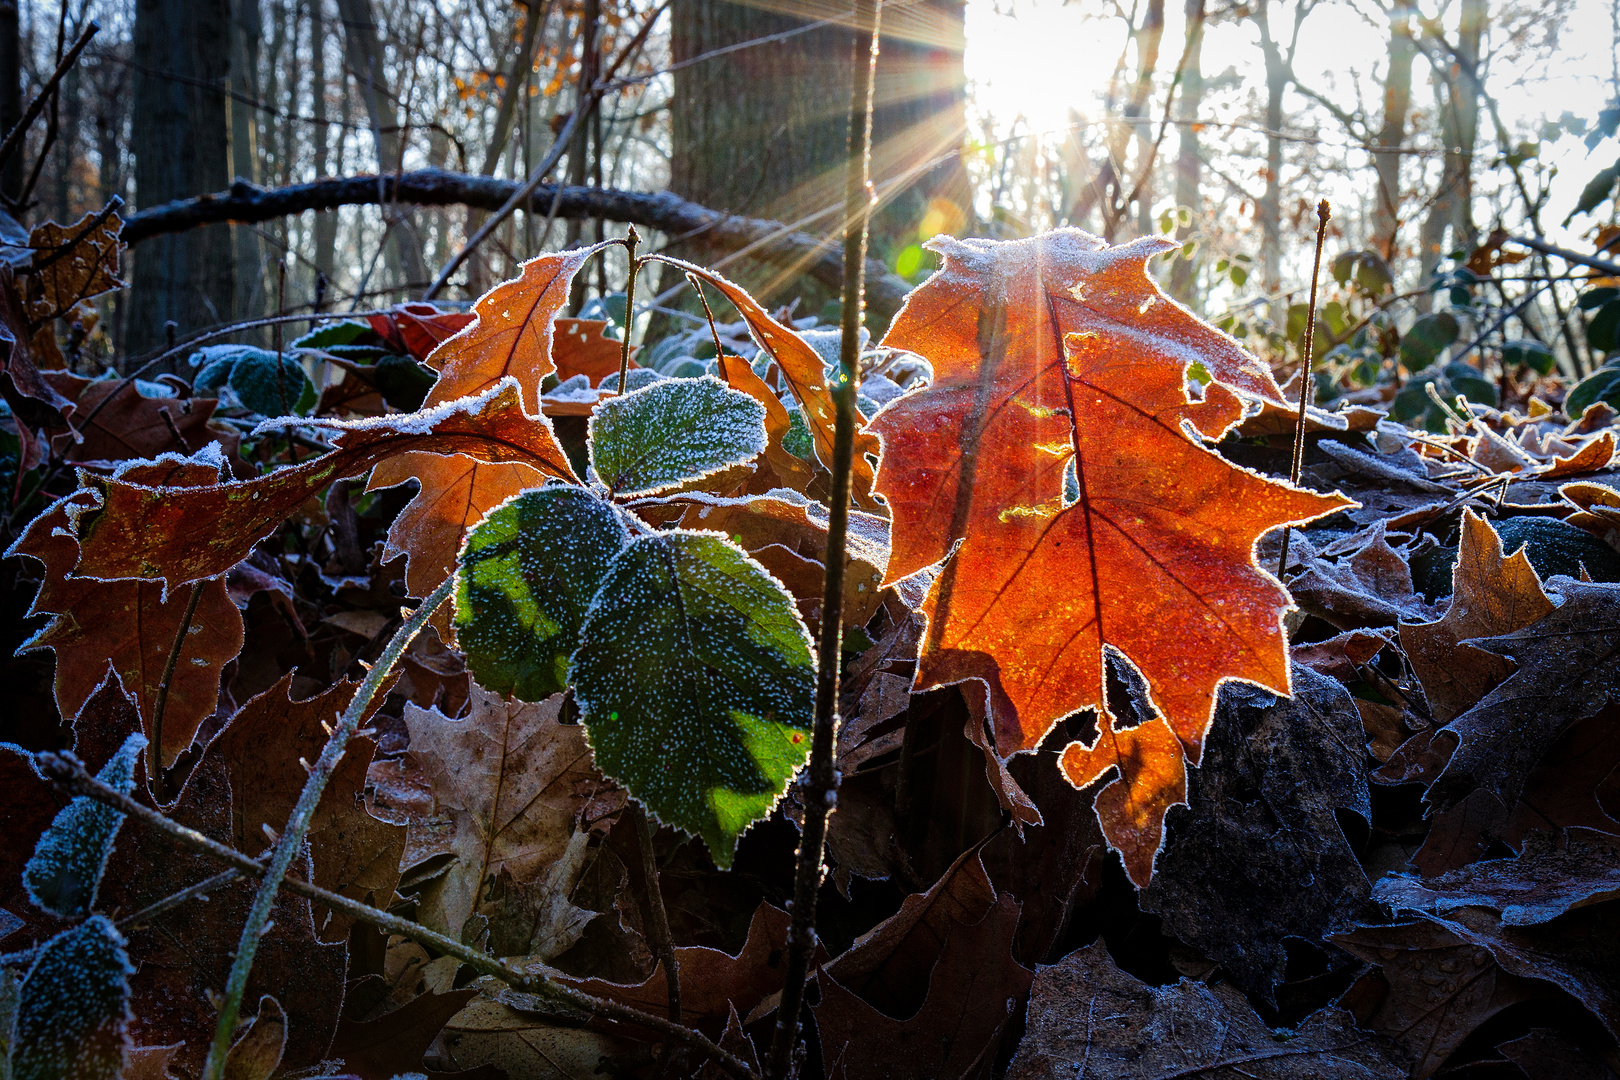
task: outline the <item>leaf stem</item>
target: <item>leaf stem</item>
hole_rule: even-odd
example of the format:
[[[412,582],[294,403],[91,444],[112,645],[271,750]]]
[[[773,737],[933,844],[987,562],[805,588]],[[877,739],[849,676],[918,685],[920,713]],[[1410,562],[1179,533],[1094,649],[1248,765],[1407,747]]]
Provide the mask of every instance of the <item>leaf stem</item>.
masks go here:
[[[611,1000],[598,998],[566,984],[545,971],[521,970],[504,961],[415,923],[288,875],[282,882],[287,890],[390,933],[400,935],[455,958],[480,974],[494,977],[523,992],[540,994],[622,1024],[632,1025],[666,1034],[706,1054],[739,1080],[758,1080],[757,1075],[746,1063],[695,1030]],[[71,753],[47,751],[34,755],[41,774],[74,795],[90,798],[111,807],[191,848],[232,866],[246,876],[263,878],[268,874],[265,864],[171,819],[94,778]]]
[[[279,887],[302,847],[321,797],[346,748],[396,662],[433,613],[453,590],[457,576],[451,573],[402,624],[369,671],[333,731],[314,766],[272,854],[243,930],[224,996],[214,1037],[203,1071],[204,1080],[221,1080],[260,937],[266,929]]]
[[[1318,204],[1318,227],[1306,325],[1301,346],[1302,366],[1297,418],[1290,473],[1290,484],[1298,485],[1302,474],[1307,407],[1313,382],[1313,352],[1319,278],[1326,228],[1331,215],[1329,202],[1324,198]],[[1276,575],[1279,581],[1283,581],[1287,565],[1292,526],[1285,525]]]
[[[198,606],[204,579],[192,583],[186,610],[175,636],[154,701],[148,768],[154,798],[161,805],[164,801],[163,720],[174,674]]]
[[[764,1068],[767,1078],[786,1080],[793,1073],[806,980],[814,949],[817,897],[822,880],[827,821],[836,804],[839,778],[834,759],[841,667],[841,641],[846,539],[850,501],[860,357],[860,332],[864,318],[864,278],[869,220],[876,197],[869,179],[874,77],[879,51],[882,0],[856,0],[852,47],[854,72],[849,117],[846,174],[844,260],[840,369],[833,395],[836,411],[822,612],[819,638],[815,722],[810,759],[799,785],[805,814],[798,852],[783,985],[775,1030]]]
[[[616,396],[626,393],[628,368],[635,309],[634,305],[636,285],[642,261],[637,256],[637,249],[641,239],[634,225],[630,223],[624,244],[628,257],[629,266],[626,293],[625,318]]]

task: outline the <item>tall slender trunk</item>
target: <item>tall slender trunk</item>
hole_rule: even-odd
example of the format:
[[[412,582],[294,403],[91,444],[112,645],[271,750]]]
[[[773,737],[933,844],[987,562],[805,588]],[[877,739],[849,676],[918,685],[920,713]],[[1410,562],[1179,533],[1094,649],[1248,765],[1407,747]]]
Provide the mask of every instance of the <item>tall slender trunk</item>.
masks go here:
[[[1265,190],[1259,201],[1259,223],[1262,234],[1261,260],[1264,290],[1269,294],[1275,294],[1281,290],[1281,174],[1283,159],[1281,132],[1284,96],[1289,80],[1288,63],[1270,25],[1270,0],[1260,0],[1255,16],[1260,28],[1267,94],[1264,124],[1267,135]]]
[[[580,31],[581,41],[581,60],[575,108],[587,110],[587,120],[596,107],[590,92],[597,79],[599,67],[599,42],[598,35],[601,13],[600,0],[584,0]],[[576,125],[568,155],[568,182],[573,185],[583,185],[590,174],[589,163],[592,135],[597,129],[588,121]],[[570,310],[577,313],[583,303],[586,286],[585,275],[576,275],[571,285]],[[569,220],[566,236],[566,247],[578,246],[583,237],[583,220]]]
[[[72,179],[75,164],[80,155],[80,125],[83,109],[83,69],[76,64],[63,79],[61,92],[62,112],[56,147],[57,165],[55,181],[56,219],[66,224],[74,219]]]
[[[8,132],[20,121],[23,111],[19,0],[0,0],[0,132]],[[13,199],[19,195],[24,181],[22,153],[15,153],[0,170],[0,194]]]
[[[347,60],[373,132],[380,175],[401,170],[403,145],[400,135],[399,120],[387,82],[383,44],[380,38],[371,0],[336,0],[344,26],[344,37]],[[396,285],[407,283],[425,283],[429,278],[410,215],[391,208],[384,208],[390,219],[395,221],[387,248],[389,271]]]
[[[218,43],[230,40],[230,0],[136,0],[133,59],[136,78],[132,143],[136,161],[136,202],[140,208],[223,189],[229,182],[229,122],[225,91],[229,84],[229,51]],[[234,272],[229,226],[219,225],[157,238],[141,246],[135,260],[125,351],[139,352],[165,340],[165,323],[173,319],[181,334],[232,318]]]
[[[1478,79],[1482,42],[1487,19],[1486,0],[1463,0],[1455,59],[1438,74],[1436,90],[1445,149],[1439,197],[1431,206],[1422,229],[1422,270],[1425,281],[1449,250],[1470,250],[1477,242],[1479,232],[1472,216],[1472,166],[1478,131],[1479,109]]]
[[[1399,4],[1390,10],[1389,67],[1385,78],[1382,126],[1376,136],[1373,162],[1378,184],[1375,196],[1373,245],[1388,261],[1395,258],[1401,203],[1400,169],[1411,103],[1412,67],[1417,50],[1411,28],[1411,9]]]
[[[1178,239],[1185,242],[1196,228],[1202,213],[1201,180],[1201,150],[1196,123],[1205,88],[1201,62],[1206,14],[1205,0],[1186,0],[1185,11],[1187,38],[1177,115],[1180,121],[1178,155],[1175,167],[1175,198],[1178,206],[1187,208],[1192,215],[1192,222],[1178,229]],[[1196,304],[1197,256],[1192,259],[1178,258],[1170,272],[1170,293],[1185,304]]]
[[[323,0],[309,0],[311,29],[311,80],[313,164],[315,175],[320,178],[332,175],[328,154],[330,130],[327,111],[329,87],[326,64],[326,24]],[[334,275],[337,220],[337,211],[316,212],[313,227],[315,268],[330,282]]]
[[[260,182],[258,124],[254,109],[243,100],[256,101],[260,99],[258,75],[263,26],[259,0],[233,0],[231,36],[231,84],[236,96],[228,102],[231,131],[231,165],[234,178],[253,183]],[[262,250],[258,233],[251,225],[232,225],[236,280],[235,318],[253,318],[264,311]]]

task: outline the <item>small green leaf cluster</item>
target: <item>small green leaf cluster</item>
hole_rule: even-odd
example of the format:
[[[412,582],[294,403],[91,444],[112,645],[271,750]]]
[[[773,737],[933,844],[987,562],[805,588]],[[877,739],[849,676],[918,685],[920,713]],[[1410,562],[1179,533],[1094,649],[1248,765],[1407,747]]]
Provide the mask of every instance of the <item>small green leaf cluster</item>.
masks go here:
[[[695,379],[663,379],[600,403],[589,420],[588,453],[596,484],[591,488],[555,483],[522,493],[495,509],[470,533],[460,555],[454,625],[477,681],[494,691],[532,701],[571,688],[599,766],[664,822],[703,837],[718,865],[729,867],[739,833],[769,812],[809,753],[815,672],[811,640],[790,593],[740,547],[721,534],[683,529],[656,530],[629,512],[620,500],[649,499],[754,459],[766,446],[763,407],[709,376]]]
[[[296,358],[251,346],[230,344],[203,347],[190,358],[190,365],[200,368],[192,383],[197,393],[217,393],[226,389],[247,412],[262,416],[308,415],[316,403],[316,390]]]

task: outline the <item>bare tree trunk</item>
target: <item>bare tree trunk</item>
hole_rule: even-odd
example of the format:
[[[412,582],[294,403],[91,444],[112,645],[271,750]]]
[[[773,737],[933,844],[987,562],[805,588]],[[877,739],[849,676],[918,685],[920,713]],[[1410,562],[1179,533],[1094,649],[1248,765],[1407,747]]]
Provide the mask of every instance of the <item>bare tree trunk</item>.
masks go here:
[[[1125,116],[1132,122],[1138,145],[1137,175],[1130,189],[1137,192],[1137,229],[1144,234],[1152,234],[1154,136],[1150,116],[1150,105],[1162,42],[1165,22],[1165,0],[1149,0],[1143,26],[1137,35],[1139,58],[1137,78],[1131,97],[1125,108]],[[1118,158],[1123,166],[1124,155],[1122,151]]]
[[[19,8],[18,0],[0,0],[0,132],[9,132],[21,119],[23,111]],[[23,155],[16,152],[5,164],[0,174],[0,194],[12,199],[18,197],[24,182]]]
[[[1416,48],[1411,29],[1411,9],[1403,5],[1391,9],[1389,15],[1390,32],[1389,65],[1385,80],[1382,126],[1375,138],[1374,166],[1378,182],[1374,212],[1373,246],[1389,261],[1395,258],[1401,203],[1400,168],[1407,131],[1406,126],[1411,104],[1412,71]]]
[[[373,131],[380,173],[396,172],[402,168],[402,143],[398,118],[386,78],[385,59],[371,0],[336,0],[345,30],[344,36],[347,59]],[[390,273],[396,285],[425,283],[430,276],[425,266],[410,216],[395,211],[384,215],[395,222],[387,249]]]
[[[1267,94],[1264,124],[1267,135],[1265,190],[1259,201],[1259,223],[1262,234],[1261,256],[1263,288],[1267,294],[1274,294],[1281,290],[1281,191],[1282,145],[1281,134],[1283,99],[1289,80],[1288,62],[1271,28],[1269,17],[1270,0],[1260,0],[1255,13],[1261,32],[1261,44],[1264,57]]]
[[[71,186],[74,165],[80,154],[79,135],[83,109],[83,68],[76,64],[67,74],[62,83],[61,98],[64,113],[57,138],[56,201],[57,220],[67,224],[75,218]],[[70,27],[69,41],[76,35],[76,28]]]
[[[136,162],[136,199],[141,208],[220,189],[229,184],[229,123],[224,92],[230,75],[229,52],[219,44],[230,39],[230,0],[137,0],[134,32],[135,102],[132,141]],[[182,333],[232,318],[234,276],[229,227],[213,226],[160,239],[141,250],[135,260],[126,350],[141,351],[165,340],[165,323],[173,319]]]
[[[588,111],[584,121],[576,125],[568,152],[568,183],[583,186],[590,174],[589,164],[593,125],[588,122],[590,113],[595,111],[595,103],[591,98],[591,89],[597,80],[600,62],[598,33],[601,14],[600,0],[584,0],[580,26],[581,50],[580,71],[574,109]],[[585,275],[576,275],[571,284],[570,311],[578,312],[583,302],[586,286]],[[584,222],[570,219],[566,234],[566,247],[579,246],[583,237]]]
[[[263,25],[259,0],[232,0],[231,45],[231,85],[237,97],[228,102],[231,127],[231,166],[234,177],[255,184],[260,183],[258,121],[252,108],[243,99],[260,100],[258,74]],[[236,280],[235,318],[251,318],[263,313],[263,263],[259,235],[250,225],[232,225]]]
[[[1486,0],[1463,0],[1455,65],[1442,64],[1435,93],[1444,95],[1440,102],[1441,127],[1445,148],[1439,198],[1432,204],[1422,230],[1422,273],[1426,281],[1443,255],[1452,250],[1469,250],[1477,243],[1478,231],[1472,215],[1472,164],[1477,139],[1479,114],[1478,67],[1487,14]]]
[[[1196,227],[1202,213],[1201,180],[1202,153],[1196,123],[1205,87],[1201,63],[1206,13],[1205,0],[1186,0],[1185,9],[1187,42],[1182,72],[1178,114],[1180,120],[1178,156],[1175,169],[1175,196],[1178,206],[1186,207],[1192,215],[1192,222],[1178,229],[1178,239],[1185,242]],[[1178,258],[1170,272],[1170,293],[1184,303],[1197,303],[1196,286],[1199,259],[1195,258]]]
[[[327,118],[327,96],[329,89],[325,59],[326,31],[324,0],[309,0],[311,25],[311,79],[313,163],[317,178],[332,175],[328,157],[329,126]],[[314,244],[314,260],[317,271],[330,282],[334,275],[337,219],[336,212],[316,212],[313,228]]]

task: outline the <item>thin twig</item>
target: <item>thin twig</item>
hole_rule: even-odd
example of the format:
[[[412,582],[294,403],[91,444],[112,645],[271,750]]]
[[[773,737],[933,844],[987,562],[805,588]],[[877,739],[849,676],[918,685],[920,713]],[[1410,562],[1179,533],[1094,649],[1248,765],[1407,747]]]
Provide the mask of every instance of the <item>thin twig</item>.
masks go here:
[[[288,875],[282,883],[289,891],[326,906],[339,913],[452,956],[481,975],[493,976],[522,992],[544,995],[616,1022],[640,1027],[670,1036],[705,1053],[739,1080],[758,1080],[757,1074],[741,1059],[715,1044],[700,1032],[649,1013],[579,991],[543,971],[519,970],[509,963],[421,925]],[[182,845],[208,855],[254,878],[265,877],[267,866],[241,852],[173,820],[94,778],[73,754],[47,751],[34,756],[41,774],[74,795],[91,798],[171,837]]]
[[[402,624],[369,671],[327,741],[278,840],[245,925],[224,994],[214,1038],[203,1071],[204,1080],[221,1080],[240,1012],[240,1007],[261,937],[268,922],[281,883],[301,849],[321,797],[346,748],[396,662],[439,605],[452,593],[457,577],[451,573]]]
[[[1307,408],[1313,383],[1313,351],[1319,276],[1326,229],[1331,214],[1328,199],[1320,200],[1317,210],[1319,219],[1306,325],[1301,346],[1300,394],[1290,473],[1290,483],[1297,486],[1302,475]],[[1277,579],[1282,582],[1286,570],[1291,537],[1291,527],[1285,525],[1277,569]]]
[[[634,304],[636,285],[641,263],[637,256],[637,249],[641,238],[634,225],[630,223],[624,244],[628,258],[628,276],[626,288],[625,318],[621,347],[621,352],[616,395],[623,395],[626,391],[632,332],[635,316]]]
[[[99,21],[92,20],[65,55],[17,124],[7,133],[4,142],[0,144],[0,168],[19,149],[27,131],[38,117],[55,92],[60,81],[75,64],[79,55],[99,31]]]
[[[150,750],[148,766],[154,797],[160,805],[164,802],[163,720],[174,674],[198,606],[204,581],[199,580],[192,583],[186,609],[175,636],[154,701]]]
[[[864,278],[869,220],[876,198],[869,178],[874,76],[879,50],[882,0],[858,0],[852,44],[854,56],[846,171],[844,260],[840,370],[833,393],[836,413],[820,633],[813,737],[809,764],[800,782],[804,818],[797,855],[793,905],[776,1026],[764,1070],[772,1080],[786,1080],[793,1073],[806,980],[816,941],[816,905],[822,879],[827,820],[836,803],[839,778],[834,759],[840,679],[846,532],[850,502],[860,358],[860,333],[864,316]]]

